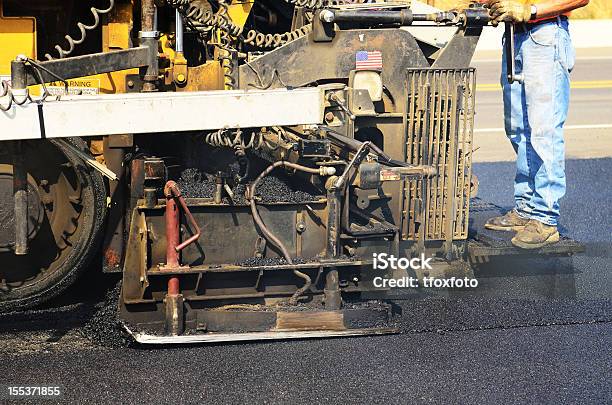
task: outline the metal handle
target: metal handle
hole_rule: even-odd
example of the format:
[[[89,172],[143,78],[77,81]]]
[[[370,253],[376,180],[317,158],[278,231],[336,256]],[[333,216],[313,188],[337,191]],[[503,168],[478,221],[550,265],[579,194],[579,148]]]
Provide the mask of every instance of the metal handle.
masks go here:
[[[174,248],[176,252],[179,252],[189,245],[198,240],[201,235],[201,231],[197,223],[191,213],[186,203],[176,182],[172,181],[168,181],[165,186],[164,191],[166,198],[171,199],[176,199],[180,205],[190,224],[195,232],[191,237],[179,244]]]
[[[515,28],[513,22],[505,22],[505,36],[506,58],[507,76],[509,83],[512,84],[516,82],[523,83],[524,79],[524,75],[516,73],[515,64],[515,47],[514,40]]]

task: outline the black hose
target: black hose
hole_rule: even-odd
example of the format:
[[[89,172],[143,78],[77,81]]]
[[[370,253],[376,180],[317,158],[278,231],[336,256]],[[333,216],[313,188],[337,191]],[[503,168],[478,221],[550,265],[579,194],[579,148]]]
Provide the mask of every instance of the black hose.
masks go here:
[[[284,161],[279,161],[272,164],[259,175],[253,182],[250,187],[247,197],[250,201],[250,206],[254,221],[261,230],[266,239],[278,247],[288,264],[292,265],[293,261],[286,247],[265,225],[258,212],[255,199],[256,188],[262,179],[268,175],[275,169],[279,167],[289,168],[313,174],[320,174],[320,169],[311,168],[293,163]],[[296,304],[298,299],[303,293],[309,289],[312,284],[311,278],[306,274],[294,268],[293,273],[304,280],[304,285],[293,294],[289,301],[292,304]]]

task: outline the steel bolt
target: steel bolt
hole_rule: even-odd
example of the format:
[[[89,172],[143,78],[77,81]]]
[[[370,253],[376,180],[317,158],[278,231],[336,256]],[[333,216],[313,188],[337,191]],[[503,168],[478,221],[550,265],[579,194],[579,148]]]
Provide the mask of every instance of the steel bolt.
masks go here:
[[[330,111],[325,114],[325,119],[328,123],[333,121],[335,117],[335,114],[334,116],[333,112]]]
[[[130,79],[127,83],[127,85],[129,88],[133,88],[135,85],[135,83],[131,80]]]
[[[331,23],[334,22],[335,18],[335,15],[333,11],[329,10],[323,10],[320,14],[320,20],[327,23]]]
[[[296,229],[298,233],[303,233],[305,231],[306,227],[305,223],[301,221],[296,224]]]

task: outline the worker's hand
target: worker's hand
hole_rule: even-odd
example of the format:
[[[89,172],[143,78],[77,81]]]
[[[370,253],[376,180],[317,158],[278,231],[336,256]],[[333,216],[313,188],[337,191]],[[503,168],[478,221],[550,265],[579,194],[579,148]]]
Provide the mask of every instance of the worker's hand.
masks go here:
[[[528,22],[531,17],[531,4],[515,0],[492,0],[487,2],[491,19],[492,25],[496,26],[501,22],[508,22],[521,23]]]

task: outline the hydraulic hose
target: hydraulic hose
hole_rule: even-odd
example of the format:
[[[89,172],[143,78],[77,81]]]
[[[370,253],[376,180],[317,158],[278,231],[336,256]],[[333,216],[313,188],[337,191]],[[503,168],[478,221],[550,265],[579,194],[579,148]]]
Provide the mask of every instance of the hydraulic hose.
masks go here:
[[[336,169],[329,167],[311,168],[290,162],[282,161],[277,161],[264,170],[251,184],[247,197],[250,201],[250,206],[253,218],[255,222],[262,232],[265,238],[279,248],[283,256],[288,264],[292,265],[293,261],[286,247],[279,238],[276,237],[265,225],[258,212],[255,199],[256,189],[261,180],[268,175],[275,169],[279,167],[283,167],[317,175],[333,175]],[[304,285],[295,292],[289,300],[290,304],[296,304],[299,297],[310,288],[312,281],[310,277],[294,268],[293,273],[304,280]]]

